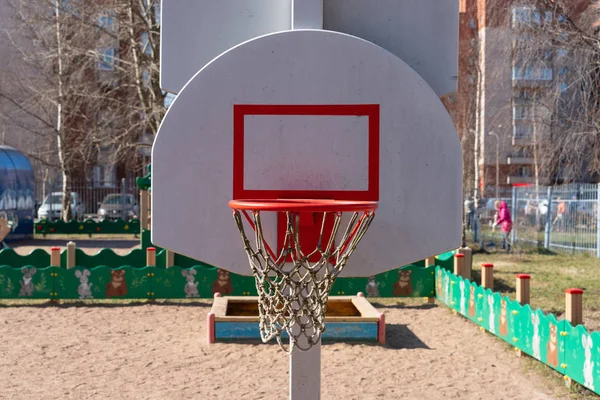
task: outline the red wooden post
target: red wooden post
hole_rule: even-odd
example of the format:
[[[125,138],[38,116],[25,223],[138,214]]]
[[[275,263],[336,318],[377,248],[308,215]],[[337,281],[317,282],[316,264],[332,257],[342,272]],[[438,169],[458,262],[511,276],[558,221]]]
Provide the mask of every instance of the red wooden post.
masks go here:
[[[50,265],[52,266],[59,267],[61,266],[60,259],[60,248],[58,247],[53,247],[51,248],[50,261]]]
[[[146,265],[149,266],[156,266],[156,248],[152,247],[148,247],[146,253]]]

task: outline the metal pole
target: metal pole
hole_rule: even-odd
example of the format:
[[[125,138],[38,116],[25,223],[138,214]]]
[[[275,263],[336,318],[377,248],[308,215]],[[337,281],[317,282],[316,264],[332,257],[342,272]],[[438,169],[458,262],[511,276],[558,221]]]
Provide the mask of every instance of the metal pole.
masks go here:
[[[544,248],[549,250],[550,244],[552,224],[552,198],[553,186],[549,186],[547,190],[548,202],[548,209],[546,215],[545,233],[544,242]]]
[[[512,244],[514,244],[516,239],[516,232],[518,224],[517,223],[517,217],[516,210],[518,209],[517,205],[518,199],[517,187],[513,186],[512,189],[512,198],[511,213],[513,220],[513,227],[510,240]]]
[[[597,230],[596,241],[596,254],[597,258],[600,258],[600,182],[597,186],[596,215]]]

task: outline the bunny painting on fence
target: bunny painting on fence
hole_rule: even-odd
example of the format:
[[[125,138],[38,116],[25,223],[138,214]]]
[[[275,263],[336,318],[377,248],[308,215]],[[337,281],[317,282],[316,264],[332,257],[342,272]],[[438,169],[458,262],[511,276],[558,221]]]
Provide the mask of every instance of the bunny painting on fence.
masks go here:
[[[494,303],[494,299],[493,295],[488,295],[488,299],[487,297],[489,308],[489,331],[494,334],[496,333],[495,328],[495,320]]]
[[[585,359],[583,367],[583,373],[585,382],[584,385],[591,390],[595,390],[594,383],[594,364],[595,364],[592,360],[592,348],[594,347],[593,342],[591,335],[583,334],[582,337],[582,345],[584,349],[585,353]]]
[[[541,359],[540,350],[540,342],[539,325],[540,321],[539,320],[539,316],[536,314],[532,314],[531,317],[533,328],[534,333],[533,334],[532,345],[534,358],[538,359],[539,360]]]
[[[186,293],[186,298],[195,298],[199,297],[198,288],[197,289],[198,284],[195,280],[196,270],[192,269],[188,271],[189,270],[182,270],[182,274],[186,279],[186,283],[184,289],[185,295]]]
[[[83,270],[76,270],[75,275],[80,281],[78,288],[79,299],[93,299],[93,296],[91,290],[92,283],[89,283],[90,272],[87,268]]]
[[[34,266],[30,268],[22,268],[23,277],[20,282],[21,288],[18,296],[33,296],[34,286],[32,280],[34,274],[38,271]]]

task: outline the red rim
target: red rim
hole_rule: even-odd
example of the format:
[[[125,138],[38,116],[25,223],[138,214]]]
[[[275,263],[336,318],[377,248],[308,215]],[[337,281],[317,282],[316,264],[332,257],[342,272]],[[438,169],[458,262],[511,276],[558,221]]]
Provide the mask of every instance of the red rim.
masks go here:
[[[368,201],[349,201],[314,199],[270,199],[266,200],[230,200],[229,207],[236,210],[254,210],[280,212],[288,212],[292,211],[305,212],[345,212],[372,211],[376,210],[378,206],[378,202]]]

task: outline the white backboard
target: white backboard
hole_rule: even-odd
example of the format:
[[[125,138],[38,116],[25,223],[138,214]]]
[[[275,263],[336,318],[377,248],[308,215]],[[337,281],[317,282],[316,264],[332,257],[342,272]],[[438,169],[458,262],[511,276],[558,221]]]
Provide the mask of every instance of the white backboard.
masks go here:
[[[294,0],[241,0],[162,0],[161,51],[161,88],[172,93],[178,93],[188,80],[211,60],[232,47],[245,41],[266,34],[291,29],[293,17],[296,29],[319,28],[351,34],[373,42],[401,58],[424,78],[439,96],[456,91],[458,60],[458,0]]]
[[[369,276],[458,247],[461,241],[462,199],[462,160],[460,143],[452,122],[437,95],[417,73],[398,57],[367,41],[345,34],[320,30],[301,30],[275,33],[251,40],[220,55],[194,76],[177,97],[167,113],[154,142],[152,166],[152,240],[154,244],[239,274],[252,274],[227,202],[235,198],[329,198],[379,201],[374,221],[344,270],[344,276]],[[263,224],[268,243],[274,243],[277,229],[276,216],[264,215]]]

